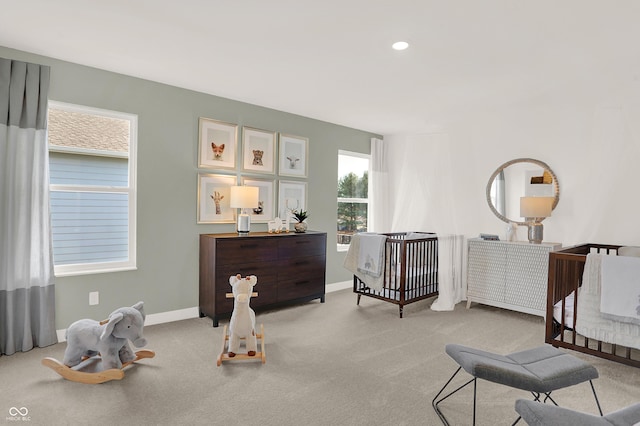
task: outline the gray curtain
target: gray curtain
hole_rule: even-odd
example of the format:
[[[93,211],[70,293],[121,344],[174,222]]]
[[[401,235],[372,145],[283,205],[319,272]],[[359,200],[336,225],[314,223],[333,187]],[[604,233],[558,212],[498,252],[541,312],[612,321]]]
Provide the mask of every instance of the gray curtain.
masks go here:
[[[47,122],[47,100],[49,84],[49,67],[0,58],[0,353],[9,355],[21,351],[27,351],[36,346],[47,346],[57,342],[55,327],[55,294],[51,238],[49,198],[49,168],[46,126]]]

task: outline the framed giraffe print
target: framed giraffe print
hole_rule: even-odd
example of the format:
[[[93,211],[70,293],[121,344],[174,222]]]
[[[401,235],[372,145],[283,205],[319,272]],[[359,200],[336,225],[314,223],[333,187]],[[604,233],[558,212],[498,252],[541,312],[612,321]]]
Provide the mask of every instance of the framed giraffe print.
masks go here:
[[[233,223],[236,219],[236,209],[230,208],[230,187],[237,185],[237,180],[236,176],[208,174],[198,174],[197,207],[197,224],[218,223]]]

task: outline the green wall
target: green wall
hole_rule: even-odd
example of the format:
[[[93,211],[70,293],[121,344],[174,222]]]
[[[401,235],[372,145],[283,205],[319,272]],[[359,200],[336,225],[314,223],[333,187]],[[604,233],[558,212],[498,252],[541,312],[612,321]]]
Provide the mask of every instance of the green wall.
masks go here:
[[[327,232],[327,283],[350,280],[351,275],[341,266],[345,255],[336,251],[336,214],[337,154],[339,149],[365,153],[370,152],[370,138],[378,135],[253,105],[19,51],[0,46],[0,57],[37,63],[51,66],[51,83],[49,99],[53,100],[137,114],[139,130],[138,139],[137,270],[133,271],[56,278],[56,329],[63,329],[79,318],[104,318],[117,307],[131,305],[139,300],[144,300],[146,313],[154,314],[198,306],[198,236],[202,233],[234,232],[234,224],[196,225],[198,118],[205,117],[238,124],[239,128],[246,126],[309,137],[309,172],[307,191],[310,229]],[[88,306],[88,294],[92,291],[100,291],[100,305]],[[253,224],[252,230],[266,230],[266,224]]]

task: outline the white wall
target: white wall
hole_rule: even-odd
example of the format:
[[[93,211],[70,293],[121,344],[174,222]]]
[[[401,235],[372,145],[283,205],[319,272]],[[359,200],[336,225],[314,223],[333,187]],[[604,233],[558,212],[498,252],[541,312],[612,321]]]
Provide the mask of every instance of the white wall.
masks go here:
[[[570,245],[590,242],[597,243],[640,245],[640,166],[640,84],[636,77],[603,95],[602,86],[599,93],[582,93],[574,97],[563,94],[525,105],[508,105],[503,108],[447,117],[440,133],[413,135],[385,135],[385,142],[389,144],[389,161],[393,212],[390,230],[421,230],[462,233],[472,238],[481,233],[497,233],[504,239],[506,225],[493,215],[485,201],[485,190],[489,177],[498,166],[509,160],[523,157],[534,158],[547,163],[557,175],[560,186],[560,201],[552,216],[544,221],[544,240]],[[520,228],[519,238],[526,241],[526,229]]]

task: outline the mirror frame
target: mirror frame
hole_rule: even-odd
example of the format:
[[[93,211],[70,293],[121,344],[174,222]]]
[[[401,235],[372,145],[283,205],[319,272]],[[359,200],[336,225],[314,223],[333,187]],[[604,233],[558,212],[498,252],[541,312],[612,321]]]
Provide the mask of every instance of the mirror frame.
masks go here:
[[[502,170],[513,164],[522,163],[532,163],[544,168],[546,170],[552,175],[554,188],[554,201],[552,205],[552,211],[556,207],[559,201],[560,191],[558,179],[552,169],[545,163],[541,161],[529,158],[519,158],[507,162],[498,167],[490,177],[486,189],[486,200],[492,212],[501,220],[507,223],[514,223],[518,225],[526,225],[527,223],[523,221],[518,221],[512,220],[499,213],[491,201],[491,188],[494,180]]]

